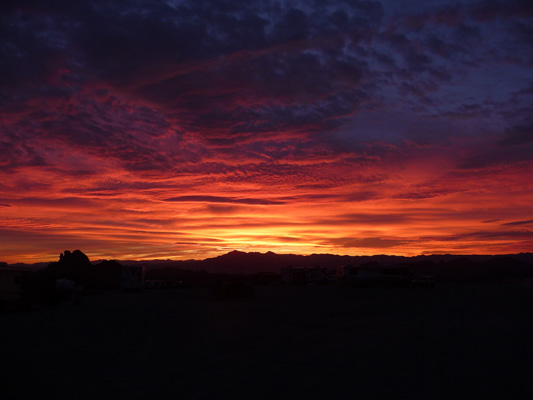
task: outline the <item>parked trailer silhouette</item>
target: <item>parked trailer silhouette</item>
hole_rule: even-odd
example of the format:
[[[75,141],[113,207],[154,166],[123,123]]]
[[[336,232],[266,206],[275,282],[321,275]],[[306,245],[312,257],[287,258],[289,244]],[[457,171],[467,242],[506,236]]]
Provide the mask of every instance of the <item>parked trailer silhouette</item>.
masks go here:
[[[281,282],[285,284],[296,285],[303,285],[324,284],[328,282],[327,272],[327,268],[317,266],[315,267],[305,268],[286,267],[281,270]]]
[[[362,287],[387,286],[390,287],[405,287],[410,285],[412,275],[408,267],[404,266],[357,266],[345,265],[337,267],[337,283],[339,287],[349,286]]]
[[[32,270],[20,268],[0,267],[0,310],[21,309],[28,309],[38,301],[39,295],[39,285]]]
[[[145,272],[145,268],[141,266],[122,266],[121,273],[121,288],[125,291],[141,291],[144,286]]]

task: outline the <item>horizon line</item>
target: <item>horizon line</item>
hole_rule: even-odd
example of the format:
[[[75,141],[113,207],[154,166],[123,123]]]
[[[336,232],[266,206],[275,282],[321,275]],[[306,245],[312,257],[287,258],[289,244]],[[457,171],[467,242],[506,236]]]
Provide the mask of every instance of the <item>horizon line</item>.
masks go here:
[[[233,250],[220,254],[216,256],[199,259],[194,258],[186,259],[158,258],[149,259],[107,258],[99,258],[91,259],[89,255],[81,250],[75,249],[80,251],[88,257],[91,263],[100,261],[135,262],[154,262],[158,261],[177,262],[199,262],[224,256],[232,253],[255,254],[266,255],[270,253],[281,256],[286,256],[290,255],[295,256],[308,257],[318,255],[324,255],[342,257],[391,257],[414,258],[421,257],[444,256],[472,257],[483,256],[497,257],[533,254],[533,252],[505,253],[437,253],[410,255],[390,254],[352,255],[346,254],[342,255],[333,253],[311,253],[307,254],[287,253],[278,253],[271,251],[264,252]],[[19,264],[30,265],[46,263],[53,263],[58,261],[57,257],[55,260],[46,260],[29,263],[23,262],[7,262],[0,260],[0,264],[4,263],[7,265],[15,265]]]

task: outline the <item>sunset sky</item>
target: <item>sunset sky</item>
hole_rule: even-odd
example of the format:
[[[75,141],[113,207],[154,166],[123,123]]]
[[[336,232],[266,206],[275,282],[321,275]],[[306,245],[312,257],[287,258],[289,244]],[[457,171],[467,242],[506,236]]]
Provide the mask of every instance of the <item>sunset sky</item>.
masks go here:
[[[54,261],[64,249],[81,249],[92,259],[203,259],[233,250],[286,253],[383,254],[413,255],[434,253],[495,254],[533,251],[533,3],[529,1],[379,1],[335,0],[296,1],[252,0],[23,1],[2,1],[0,18],[0,262]]]

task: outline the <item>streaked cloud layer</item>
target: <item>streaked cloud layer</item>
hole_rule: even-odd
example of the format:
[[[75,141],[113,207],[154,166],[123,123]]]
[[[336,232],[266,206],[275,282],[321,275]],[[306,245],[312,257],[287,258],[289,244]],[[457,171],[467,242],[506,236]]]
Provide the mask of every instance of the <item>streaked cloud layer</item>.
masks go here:
[[[533,7],[529,1],[445,1],[400,3],[395,1],[257,1],[233,0],[189,1],[79,1],[6,1],[0,8],[0,155],[0,260],[13,261],[53,260],[66,248],[80,248],[92,258],[206,258],[232,249],[299,253],[330,252],[341,254],[510,253],[533,250],[533,219]]]

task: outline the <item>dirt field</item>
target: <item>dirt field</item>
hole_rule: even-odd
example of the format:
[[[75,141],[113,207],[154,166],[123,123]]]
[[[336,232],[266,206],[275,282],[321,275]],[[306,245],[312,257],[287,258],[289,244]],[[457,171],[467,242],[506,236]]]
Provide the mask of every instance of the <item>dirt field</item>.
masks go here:
[[[334,286],[310,287],[257,286],[255,299],[240,301],[213,301],[205,289],[156,290],[139,293],[109,293],[86,296],[81,307],[65,304],[55,310],[37,309],[30,312],[0,315],[0,397],[4,399],[49,398],[94,399],[98,398],[267,399],[301,398],[314,399],[442,399],[463,398],[472,399],[533,398],[533,289],[516,284],[457,284],[428,289],[401,288],[339,289]]]

